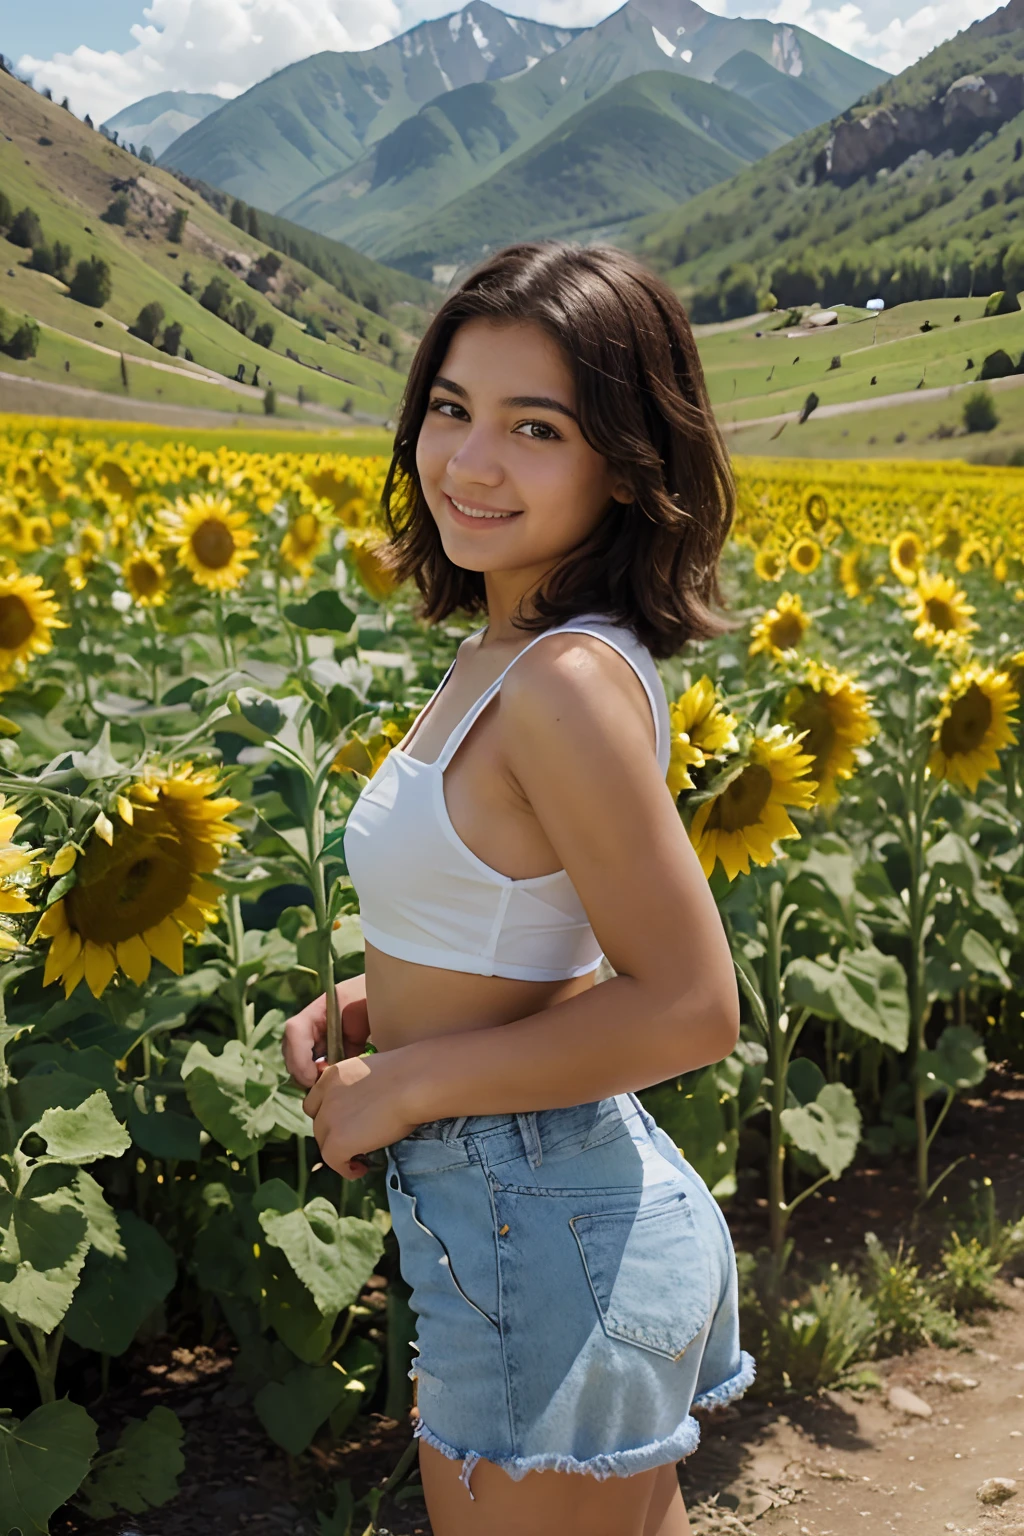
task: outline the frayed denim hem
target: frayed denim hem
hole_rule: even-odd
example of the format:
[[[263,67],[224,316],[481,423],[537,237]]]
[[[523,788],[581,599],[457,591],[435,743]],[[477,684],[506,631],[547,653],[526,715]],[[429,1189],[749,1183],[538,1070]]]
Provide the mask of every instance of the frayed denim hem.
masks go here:
[[[700,1409],[712,1410],[730,1403],[745,1393],[754,1381],[756,1372],[756,1363],[752,1355],[745,1351],[741,1351],[741,1364],[738,1373],[720,1385],[696,1396],[693,1401],[693,1406]]]
[[[627,1477],[666,1464],[673,1464],[691,1454],[700,1442],[700,1427],[689,1415],[672,1436],[640,1447],[581,1460],[572,1456],[554,1453],[523,1457],[505,1457],[452,1447],[431,1431],[420,1417],[413,1433],[449,1459],[464,1461],[460,1478],[473,1500],[470,1479],[473,1469],[480,1460],[491,1461],[517,1482],[531,1472],[548,1470],[585,1474],[601,1480],[614,1476]]]

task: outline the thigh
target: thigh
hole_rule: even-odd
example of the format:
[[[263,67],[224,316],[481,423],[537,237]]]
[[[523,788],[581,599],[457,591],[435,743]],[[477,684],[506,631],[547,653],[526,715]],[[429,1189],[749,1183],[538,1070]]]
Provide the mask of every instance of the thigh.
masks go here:
[[[657,1468],[655,1482],[643,1529],[643,1536],[693,1536],[680,1489],[677,1463]]]
[[[600,1480],[585,1474],[548,1471],[532,1472],[517,1482],[491,1462],[479,1461],[471,1471],[472,1501],[460,1477],[460,1464],[420,1441],[419,1463],[433,1536],[565,1536],[571,1532],[585,1532],[587,1536],[644,1536],[646,1518],[662,1468],[627,1478],[612,1477]]]

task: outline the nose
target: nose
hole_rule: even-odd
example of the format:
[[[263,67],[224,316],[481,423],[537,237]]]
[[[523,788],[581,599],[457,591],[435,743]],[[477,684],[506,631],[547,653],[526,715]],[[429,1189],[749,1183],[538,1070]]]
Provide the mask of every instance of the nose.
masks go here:
[[[447,465],[447,473],[452,482],[458,484],[494,487],[503,482],[504,474],[493,435],[481,424],[474,423],[451,456]]]

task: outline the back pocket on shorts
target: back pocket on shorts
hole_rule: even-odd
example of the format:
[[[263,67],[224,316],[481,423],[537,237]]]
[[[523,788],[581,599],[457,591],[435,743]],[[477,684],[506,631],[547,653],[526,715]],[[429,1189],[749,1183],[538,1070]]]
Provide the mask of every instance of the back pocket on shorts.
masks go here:
[[[676,1360],[707,1322],[711,1312],[710,1265],[693,1221],[693,1214],[685,1192],[675,1189],[638,1205],[618,1204],[571,1217],[570,1223],[606,1334]]]

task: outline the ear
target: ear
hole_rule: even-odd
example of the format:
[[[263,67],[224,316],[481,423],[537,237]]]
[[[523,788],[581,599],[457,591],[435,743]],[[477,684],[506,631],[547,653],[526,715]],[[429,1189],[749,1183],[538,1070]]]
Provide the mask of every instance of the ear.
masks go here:
[[[624,504],[628,504],[634,501],[635,495],[633,488],[625,481],[617,481],[613,487],[611,493],[614,500]]]

